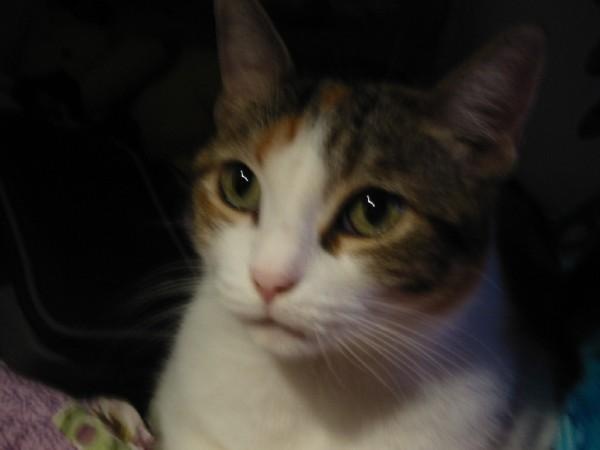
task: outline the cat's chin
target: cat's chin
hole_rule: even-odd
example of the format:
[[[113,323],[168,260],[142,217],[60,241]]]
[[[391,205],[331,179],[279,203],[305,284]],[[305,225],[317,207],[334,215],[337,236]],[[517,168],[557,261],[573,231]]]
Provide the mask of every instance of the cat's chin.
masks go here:
[[[252,339],[256,345],[277,357],[288,359],[311,357],[319,355],[319,348],[318,343],[308,334],[304,332],[270,320],[262,320],[258,321],[246,321],[245,324]]]

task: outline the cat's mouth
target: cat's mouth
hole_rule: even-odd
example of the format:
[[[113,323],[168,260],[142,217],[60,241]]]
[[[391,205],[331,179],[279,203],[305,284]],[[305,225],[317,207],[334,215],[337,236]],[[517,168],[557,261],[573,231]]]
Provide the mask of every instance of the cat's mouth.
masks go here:
[[[288,325],[280,322],[270,317],[265,317],[258,319],[249,319],[243,320],[248,324],[252,326],[267,329],[271,328],[280,330],[298,339],[302,339],[303,340],[307,339],[306,333],[302,331]]]

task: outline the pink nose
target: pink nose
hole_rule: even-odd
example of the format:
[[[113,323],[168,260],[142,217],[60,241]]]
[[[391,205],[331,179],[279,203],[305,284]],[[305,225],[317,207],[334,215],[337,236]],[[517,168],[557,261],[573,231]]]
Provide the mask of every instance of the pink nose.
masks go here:
[[[297,284],[298,280],[296,277],[290,274],[281,273],[277,273],[277,271],[264,270],[253,268],[251,271],[252,279],[257,290],[266,304],[271,303],[277,295],[290,290]]]

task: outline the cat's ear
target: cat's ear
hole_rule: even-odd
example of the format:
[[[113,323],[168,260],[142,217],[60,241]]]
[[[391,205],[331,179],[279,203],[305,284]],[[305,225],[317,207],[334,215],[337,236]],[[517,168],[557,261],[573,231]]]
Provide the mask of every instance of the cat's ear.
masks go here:
[[[293,64],[287,49],[265,11],[257,0],[215,0],[215,13],[219,60],[222,84],[222,91],[217,110],[216,116],[249,103],[265,100],[273,91],[293,71]]]
[[[516,158],[516,148],[529,110],[533,102],[540,79],[544,58],[545,36],[542,30],[534,26],[521,26],[508,31],[499,36],[439,84],[436,91],[436,115],[443,124],[451,128],[456,137],[466,145],[459,156],[469,165],[469,169],[483,176],[503,175],[511,169]]]

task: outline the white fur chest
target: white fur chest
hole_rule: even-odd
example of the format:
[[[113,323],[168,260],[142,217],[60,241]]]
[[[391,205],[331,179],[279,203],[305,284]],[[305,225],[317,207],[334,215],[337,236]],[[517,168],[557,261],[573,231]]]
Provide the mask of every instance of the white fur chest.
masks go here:
[[[320,383],[321,374],[318,369],[306,375],[305,385],[294,383],[286,376],[274,358],[248,340],[244,328],[215,302],[205,298],[196,301],[188,313],[153,405],[153,419],[162,433],[163,450],[276,450],[365,450],[370,449],[393,450],[460,450],[497,448],[488,442],[501,431],[503,425],[497,417],[508,408],[509,401],[505,389],[511,388],[499,374],[505,373],[493,364],[476,366],[471,369],[451,374],[436,383],[429,384],[419,393],[412,393],[410,402],[403,402],[386,393],[387,399],[368,402],[356,390],[356,385],[341,390],[343,398],[333,399],[326,382]]]

